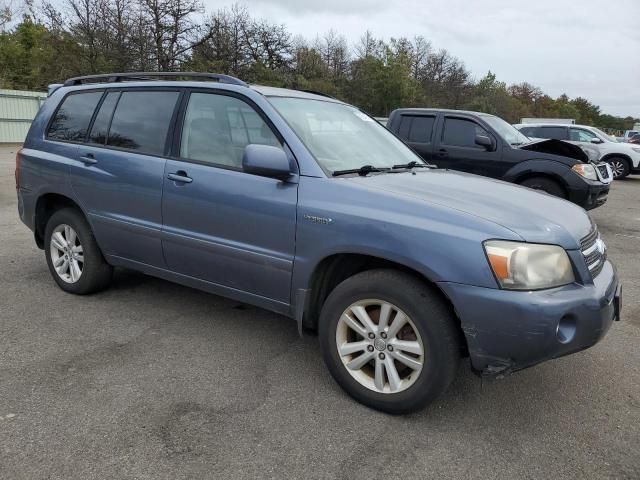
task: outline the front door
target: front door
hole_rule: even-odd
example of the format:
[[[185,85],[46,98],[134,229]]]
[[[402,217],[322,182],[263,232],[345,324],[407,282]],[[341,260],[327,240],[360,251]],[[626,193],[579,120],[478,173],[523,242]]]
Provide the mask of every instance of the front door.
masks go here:
[[[244,173],[242,169],[242,156],[246,145],[259,143],[283,147],[272,129],[254,107],[239,97],[223,93],[209,92],[193,91],[186,100],[175,159],[168,160],[166,164],[162,205],[163,223],[163,250],[168,267],[174,272],[247,293],[288,304],[290,300],[290,290],[295,244],[297,184]]]
[[[434,155],[433,162],[440,167],[472,173],[495,178],[500,178],[505,172],[505,166],[501,163],[502,151],[498,148],[489,149],[475,143],[476,135],[486,136],[494,140],[494,145],[497,145],[497,139],[484,127],[472,119],[447,115],[445,116],[441,134],[434,149]]]

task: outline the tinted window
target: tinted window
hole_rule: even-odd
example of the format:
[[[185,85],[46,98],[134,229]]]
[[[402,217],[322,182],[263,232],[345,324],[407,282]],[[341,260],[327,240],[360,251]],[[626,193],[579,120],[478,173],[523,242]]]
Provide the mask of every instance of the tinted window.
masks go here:
[[[89,143],[106,144],[107,133],[114,108],[120,95],[120,92],[109,92],[103,101],[94,121],[89,138]]]
[[[570,138],[572,141],[585,142],[590,142],[594,138],[599,138],[595,134],[587,130],[580,129],[574,128],[570,128]]]
[[[447,145],[483,149],[485,148],[474,143],[476,135],[489,136],[489,133],[482,127],[473,121],[455,118],[447,118],[445,121],[444,129],[442,137],[442,143]]]
[[[180,153],[180,157],[214,164],[241,168],[244,149],[248,144],[262,144],[276,146],[281,145],[270,128],[252,107],[237,98],[229,96],[204,93],[191,93],[183,124]]]
[[[431,142],[431,138],[435,117],[429,116],[417,116],[412,118],[412,120],[408,139],[410,142],[427,143]]]
[[[537,137],[536,127],[524,127],[519,130],[525,135],[529,137]]]
[[[63,101],[56,113],[49,128],[48,134],[48,138],[71,141],[84,141],[86,137],[88,127],[96,106],[101,98],[103,91],[92,92],[73,94],[68,95]]]
[[[109,132],[107,145],[134,150],[149,154],[160,155],[164,152],[166,138],[174,108],[180,92],[155,91],[133,92],[123,92],[117,104]]]
[[[403,115],[400,118],[400,122],[398,130],[398,136],[404,140],[408,140],[412,119],[413,117]]]
[[[540,127],[538,130],[538,137],[548,139],[567,140],[567,129],[564,127]]]

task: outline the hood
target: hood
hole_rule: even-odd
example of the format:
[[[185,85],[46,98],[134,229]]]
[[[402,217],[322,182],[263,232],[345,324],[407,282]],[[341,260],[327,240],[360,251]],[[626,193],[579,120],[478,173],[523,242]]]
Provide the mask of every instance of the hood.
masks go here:
[[[524,150],[567,157],[587,163],[589,162],[589,158],[585,152],[580,147],[564,141],[552,139],[534,141],[518,146],[519,149]]]
[[[351,177],[343,179],[366,189],[409,199],[423,201],[427,209],[429,204],[435,204],[476,216],[499,225],[510,230],[527,242],[557,244],[567,249],[579,249],[579,241],[590,232],[592,226],[591,219],[582,208],[567,201],[547,194],[505,182],[456,171],[433,169],[435,170],[375,175],[364,177]]]

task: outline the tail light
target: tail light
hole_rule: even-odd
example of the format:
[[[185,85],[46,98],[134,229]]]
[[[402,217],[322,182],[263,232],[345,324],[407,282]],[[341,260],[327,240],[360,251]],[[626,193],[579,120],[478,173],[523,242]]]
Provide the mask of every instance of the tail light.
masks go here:
[[[21,148],[16,152],[15,165],[15,174],[16,187],[17,189],[20,185],[19,181],[20,179],[20,164],[22,157],[22,148]]]

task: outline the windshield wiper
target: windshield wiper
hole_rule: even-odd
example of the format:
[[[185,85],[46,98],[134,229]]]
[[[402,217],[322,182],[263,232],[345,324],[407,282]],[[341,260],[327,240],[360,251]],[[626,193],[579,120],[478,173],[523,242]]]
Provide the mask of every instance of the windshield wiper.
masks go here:
[[[371,165],[365,165],[361,167],[356,169],[337,170],[332,173],[332,176],[337,176],[347,174],[351,174],[356,173],[361,176],[365,176],[370,173],[375,172],[385,172],[391,170],[388,168],[382,168],[374,167]]]
[[[395,169],[403,169],[422,168],[434,168],[434,166],[427,164],[415,161],[412,161],[405,164],[398,164],[393,166],[392,168]]]

